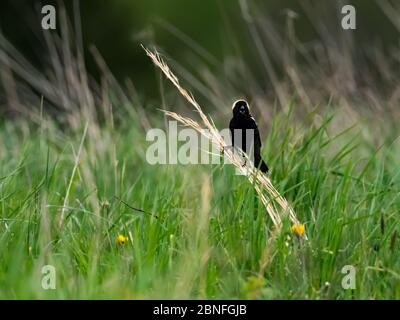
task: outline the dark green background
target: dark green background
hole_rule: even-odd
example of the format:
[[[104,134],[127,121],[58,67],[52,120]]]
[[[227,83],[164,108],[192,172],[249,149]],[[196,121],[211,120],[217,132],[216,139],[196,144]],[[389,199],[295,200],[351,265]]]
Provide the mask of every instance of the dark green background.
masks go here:
[[[247,26],[241,14],[238,1],[230,0],[208,0],[198,1],[190,0],[150,0],[146,1],[128,0],[80,0],[79,4],[81,15],[85,49],[92,44],[97,47],[112,71],[118,79],[131,78],[141,92],[151,95],[155,77],[154,69],[140,47],[140,42],[147,45],[155,43],[177,61],[189,68],[195,68],[192,50],[180,39],[165,28],[162,23],[168,23],[180,30],[220,61],[232,54],[236,54],[238,45],[244,58],[250,63],[256,76],[259,71],[259,58],[255,52],[254,42],[251,41]],[[41,17],[40,8],[42,4],[54,4],[58,9],[61,2],[53,1],[13,0],[2,0],[0,6],[0,24],[2,31],[21,52],[40,68],[46,58],[46,53],[41,35],[40,22]],[[365,43],[374,41],[384,46],[390,47],[398,41],[397,32],[373,0],[344,1],[343,4],[353,3],[357,9],[357,29],[354,33],[355,38],[360,47]],[[310,41],[316,38],[317,34],[297,1],[269,0],[271,1],[249,1],[250,4],[256,4],[260,12],[273,21],[277,28],[285,27],[285,10],[290,9],[299,14],[295,22],[296,34],[303,41]],[[98,76],[95,66],[89,52],[86,53],[90,74]],[[336,15],[334,4],[337,0],[322,0],[328,10],[332,10],[332,15]],[[71,16],[74,1],[64,1]],[[338,32],[343,32],[338,24]],[[320,14],[316,8],[315,15]]]

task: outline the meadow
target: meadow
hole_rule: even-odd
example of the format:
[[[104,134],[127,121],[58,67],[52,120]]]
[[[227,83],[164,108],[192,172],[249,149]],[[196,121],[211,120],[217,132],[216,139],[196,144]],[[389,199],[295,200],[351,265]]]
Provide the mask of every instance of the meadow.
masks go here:
[[[195,74],[170,57],[166,59],[185,87],[190,89],[219,130],[227,128],[231,114],[231,104],[239,96],[246,96],[260,125],[263,142],[262,155],[270,168],[269,179],[280,195],[286,199],[305,228],[305,235],[298,235],[292,231],[293,222],[281,211],[282,225],[277,230],[256,188],[245,176],[236,175],[234,165],[151,165],[146,160],[146,132],[151,128],[165,128],[170,117],[161,110],[173,111],[201,122],[199,115],[157,69],[154,86],[160,94],[156,101],[145,100],[131,83],[127,82],[128,91],[114,78],[96,49],[90,48],[103,77],[97,84],[87,73],[78,33],[45,34],[50,56],[47,72],[39,72],[1,34],[0,39],[0,62],[7,102],[13,111],[0,119],[0,299],[360,299],[400,299],[399,213],[400,209],[400,145],[398,120],[399,84],[395,70],[399,60],[386,58],[383,51],[376,50],[374,58],[343,44],[351,43],[348,34],[331,41],[327,38],[306,52],[302,43],[297,43],[289,18],[287,30],[280,34],[255,14],[255,24],[249,22],[251,35],[260,59],[260,69],[266,82],[262,83],[252,75],[243,57],[228,57],[218,66],[220,73],[207,69],[204,61],[210,57],[189,41],[187,49],[197,55]],[[44,266],[53,266],[55,273],[55,289],[43,288]],[[355,287],[346,289],[342,284],[347,265],[355,270]],[[262,46],[272,38],[276,40],[273,47]],[[386,90],[374,85],[379,77]],[[365,83],[357,82],[360,69]],[[274,70],[271,65],[282,66],[283,70]],[[264,87],[273,89],[264,95]]]
[[[290,222],[285,221],[281,232],[272,243],[268,241],[272,224],[252,185],[242,176],[236,176],[232,165],[148,165],[145,159],[146,143],[142,128],[129,119],[117,128],[93,122],[77,126],[75,133],[65,133],[50,119],[42,118],[37,126],[24,120],[3,123],[1,127],[0,182],[1,224],[0,295],[2,299],[29,298],[58,298],[67,299],[118,298],[125,299],[150,298],[341,299],[376,299],[400,297],[399,270],[399,174],[400,142],[396,140],[379,141],[367,124],[359,123],[342,131],[335,131],[335,121],[339,114],[321,117],[319,126],[301,127],[290,114],[276,114],[264,143],[263,155],[272,169],[270,177],[276,187],[292,205],[300,221],[305,224],[308,240],[292,234]],[[55,291],[41,288],[43,265],[54,265],[57,274]],[[344,290],[341,285],[344,275],[340,272],[346,264],[356,267],[356,289]],[[126,244],[115,241],[119,234],[128,237]]]

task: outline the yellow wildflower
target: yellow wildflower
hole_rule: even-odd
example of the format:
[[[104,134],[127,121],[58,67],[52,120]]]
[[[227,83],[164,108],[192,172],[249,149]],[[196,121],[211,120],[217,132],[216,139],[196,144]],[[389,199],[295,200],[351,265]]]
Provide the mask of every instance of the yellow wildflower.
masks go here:
[[[302,236],[304,234],[305,230],[305,226],[303,224],[299,224],[297,225],[293,225],[291,228],[292,232],[298,236]]]
[[[119,234],[116,238],[116,242],[121,245],[122,245],[129,241],[128,237],[125,236],[120,234],[120,236]]]

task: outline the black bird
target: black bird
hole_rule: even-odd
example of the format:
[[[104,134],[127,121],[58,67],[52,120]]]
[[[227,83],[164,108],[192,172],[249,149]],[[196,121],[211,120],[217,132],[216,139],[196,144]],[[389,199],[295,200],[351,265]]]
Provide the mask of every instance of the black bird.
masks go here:
[[[233,105],[232,109],[233,111],[233,117],[230,122],[229,127],[233,146],[241,148],[245,153],[253,148],[254,156],[254,165],[262,171],[262,172],[267,173],[268,171],[268,167],[261,157],[260,150],[261,152],[261,141],[259,132],[257,124],[254,119],[251,115],[249,109],[248,103],[244,100],[237,100]],[[247,147],[246,134],[246,129],[254,129],[254,143],[255,144],[251,145],[251,140]],[[241,136],[241,141],[236,141],[235,145],[235,135],[239,140]]]

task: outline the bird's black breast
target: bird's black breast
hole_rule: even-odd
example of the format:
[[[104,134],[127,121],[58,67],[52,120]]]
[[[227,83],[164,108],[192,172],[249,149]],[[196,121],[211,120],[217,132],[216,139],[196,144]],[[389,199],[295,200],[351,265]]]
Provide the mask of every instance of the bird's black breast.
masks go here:
[[[251,117],[233,117],[230,122],[230,129],[243,129],[241,130],[248,129],[255,129],[258,127],[257,126],[253,118]]]
[[[268,166],[263,160],[261,156],[261,144],[262,146],[260,135],[257,124],[253,118],[249,115],[234,115],[229,124],[230,132],[232,141],[232,145],[241,149],[248,154],[248,150],[249,151],[253,150],[254,160],[254,165],[258,168],[263,172],[266,173],[268,172]],[[246,131],[250,129],[254,130],[253,132],[252,141],[248,141]]]
[[[232,145],[239,147],[245,152],[246,152],[247,143],[246,139],[247,133],[246,135],[246,130],[251,129],[256,130],[252,133],[254,134],[254,139],[257,140],[258,131],[256,122],[254,120],[251,116],[247,117],[237,116],[232,118],[229,125],[231,136],[232,141]]]

